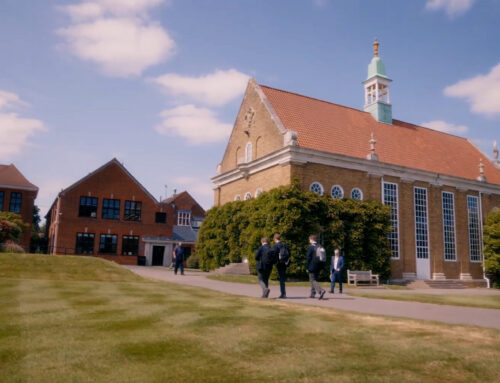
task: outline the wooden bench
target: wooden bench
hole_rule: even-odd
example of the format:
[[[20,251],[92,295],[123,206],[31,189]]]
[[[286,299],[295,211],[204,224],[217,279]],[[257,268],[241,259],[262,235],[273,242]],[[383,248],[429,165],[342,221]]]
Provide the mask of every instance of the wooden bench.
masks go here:
[[[379,275],[377,274],[372,274],[372,272],[370,269],[369,271],[347,270],[348,284],[349,285],[354,284],[356,287],[358,282],[368,282],[371,286],[371,284],[376,283],[377,287],[379,284]]]

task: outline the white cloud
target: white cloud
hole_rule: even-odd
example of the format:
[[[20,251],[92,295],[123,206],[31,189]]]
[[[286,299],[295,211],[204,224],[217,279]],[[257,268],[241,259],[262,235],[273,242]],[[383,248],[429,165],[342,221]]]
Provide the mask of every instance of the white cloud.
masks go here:
[[[77,4],[59,7],[60,9],[67,13],[72,18],[77,21],[102,17],[106,15],[111,15],[120,17],[125,16],[146,15],[149,10],[165,2],[162,0],[93,0]]]
[[[452,97],[463,98],[467,100],[471,106],[471,110],[475,113],[490,116],[500,115],[500,62],[486,75],[481,75],[468,79],[460,81],[453,85],[446,87],[444,91],[445,94]]]
[[[423,122],[421,125],[428,128],[442,132],[447,133],[454,134],[456,135],[465,134],[468,130],[467,126],[451,124],[441,120],[433,120],[435,121]]]
[[[73,19],[73,23],[67,27],[57,30],[57,34],[63,38],[67,49],[78,58],[92,62],[98,65],[104,73],[111,76],[126,77],[140,74],[149,67],[160,63],[167,59],[174,54],[175,43],[164,28],[159,24],[149,20],[147,11],[163,2],[163,0],[96,0],[94,1],[87,1],[74,5],[62,7],[63,11],[67,13]]]
[[[449,17],[454,17],[464,13],[468,11],[472,6],[475,0],[427,0],[426,5],[426,9],[435,11],[443,9]]]
[[[23,148],[29,145],[28,138],[39,131],[47,130],[41,121],[34,119],[20,117],[17,113],[12,112],[10,109],[17,106],[26,105],[17,94],[0,90],[0,160],[11,160],[13,156],[21,152]]]
[[[191,194],[199,196],[209,197],[213,197],[213,184],[207,180],[206,182],[199,178],[189,177],[184,176],[172,179],[170,183],[174,186],[172,187],[177,189],[177,192],[181,192],[183,190],[187,190]]]
[[[162,86],[165,91],[176,96],[183,96],[195,101],[205,104],[215,106],[221,106],[235,99],[243,94],[247,84],[249,76],[234,69],[230,69],[225,71],[219,70],[207,75],[196,77],[183,76],[176,74],[167,74],[157,77],[153,81]]]
[[[313,4],[317,7],[322,8],[326,7],[329,3],[329,0],[313,0]]]
[[[199,108],[192,105],[184,105],[174,108],[165,110],[159,115],[163,120],[160,125],[156,126],[155,130],[161,134],[179,136],[187,140],[189,144],[195,145],[218,142],[226,139],[229,135],[233,125],[219,121],[216,115],[212,110],[205,108]]]

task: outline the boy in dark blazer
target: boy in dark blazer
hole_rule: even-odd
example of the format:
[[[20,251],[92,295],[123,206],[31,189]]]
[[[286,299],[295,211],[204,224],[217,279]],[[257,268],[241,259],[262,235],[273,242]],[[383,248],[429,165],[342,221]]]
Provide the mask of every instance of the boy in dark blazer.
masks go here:
[[[330,293],[334,294],[334,288],[337,280],[339,284],[339,291],[342,295],[342,272],[344,265],[344,258],[340,253],[339,249],[334,249],[334,255],[332,255],[331,260],[330,270],[331,274],[331,286]]]

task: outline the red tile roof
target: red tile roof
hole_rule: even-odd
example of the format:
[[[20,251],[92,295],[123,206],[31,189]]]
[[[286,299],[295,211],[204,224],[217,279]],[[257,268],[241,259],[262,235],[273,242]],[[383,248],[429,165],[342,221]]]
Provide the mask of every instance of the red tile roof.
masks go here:
[[[466,139],[397,120],[393,120],[393,125],[377,122],[370,113],[293,93],[260,85],[265,95],[286,129],[297,132],[299,146],[326,152],[360,158],[366,158],[370,147],[369,142],[372,131],[377,142],[376,151],[380,162],[462,178],[475,180],[479,175],[479,162],[481,158],[485,166],[485,173],[488,183],[500,184],[500,172],[481,151]]]
[[[39,190],[36,186],[28,181],[20,171],[12,164],[10,165],[0,165],[0,185],[4,186],[8,186],[13,188],[18,187],[22,188],[26,188],[34,190]]]

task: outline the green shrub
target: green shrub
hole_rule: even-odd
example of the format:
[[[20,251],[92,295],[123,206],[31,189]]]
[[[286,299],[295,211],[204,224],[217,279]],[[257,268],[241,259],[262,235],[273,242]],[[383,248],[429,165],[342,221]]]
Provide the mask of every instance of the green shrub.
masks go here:
[[[385,278],[390,277],[390,251],[388,245],[387,234],[390,228],[389,211],[387,207],[379,203],[370,201],[366,202],[348,199],[344,200],[336,200],[328,196],[321,197],[312,192],[303,192],[296,181],[290,186],[283,186],[261,194],[258,198],[245,201],[232,202],[210,209],[199,233],[197,248],[200,259],[200,267],[206,270],[211,270],[231,262],[237,262],[244,258],[249,259],[250,269],[255,273],[255,264],[254,255],[260,243],[261,237],[266,236],[271,239],[274,233],[280,233],[283,241],[289,246],[291,254],[291,263],[288,269],[289,277],[303,279],[306,275],[306,254],[309,243],[308,238],[310,234],[318,234],[329,255],[338,247],[344,250],[346,262],[346,268],[372,270]],[[329,273],[326,265],[320,277],[327,280]]]
[[[189,268],[195,269],[199,269],[199,257],[198,253],[194,250],[190,253],[192,254],[187,258],[186,262],[186,266]]]
[[[496,287],[500,288],[500,211],[493,211],[487,216],[484,228],[484,256],[485,272],[493,276],[493,280]]]
[[[23,248],[19,245],[14,242],[9,240],[4,243],[0,244],[0,252],[5,253],[23,253],[25,252]]]
[[[18,243],[20,239],[23,232],[27,229],[28,225],[22,221],[21,215],[15,213],[7,212],[0,212],[0,243],[3,243],[7,241]]]

